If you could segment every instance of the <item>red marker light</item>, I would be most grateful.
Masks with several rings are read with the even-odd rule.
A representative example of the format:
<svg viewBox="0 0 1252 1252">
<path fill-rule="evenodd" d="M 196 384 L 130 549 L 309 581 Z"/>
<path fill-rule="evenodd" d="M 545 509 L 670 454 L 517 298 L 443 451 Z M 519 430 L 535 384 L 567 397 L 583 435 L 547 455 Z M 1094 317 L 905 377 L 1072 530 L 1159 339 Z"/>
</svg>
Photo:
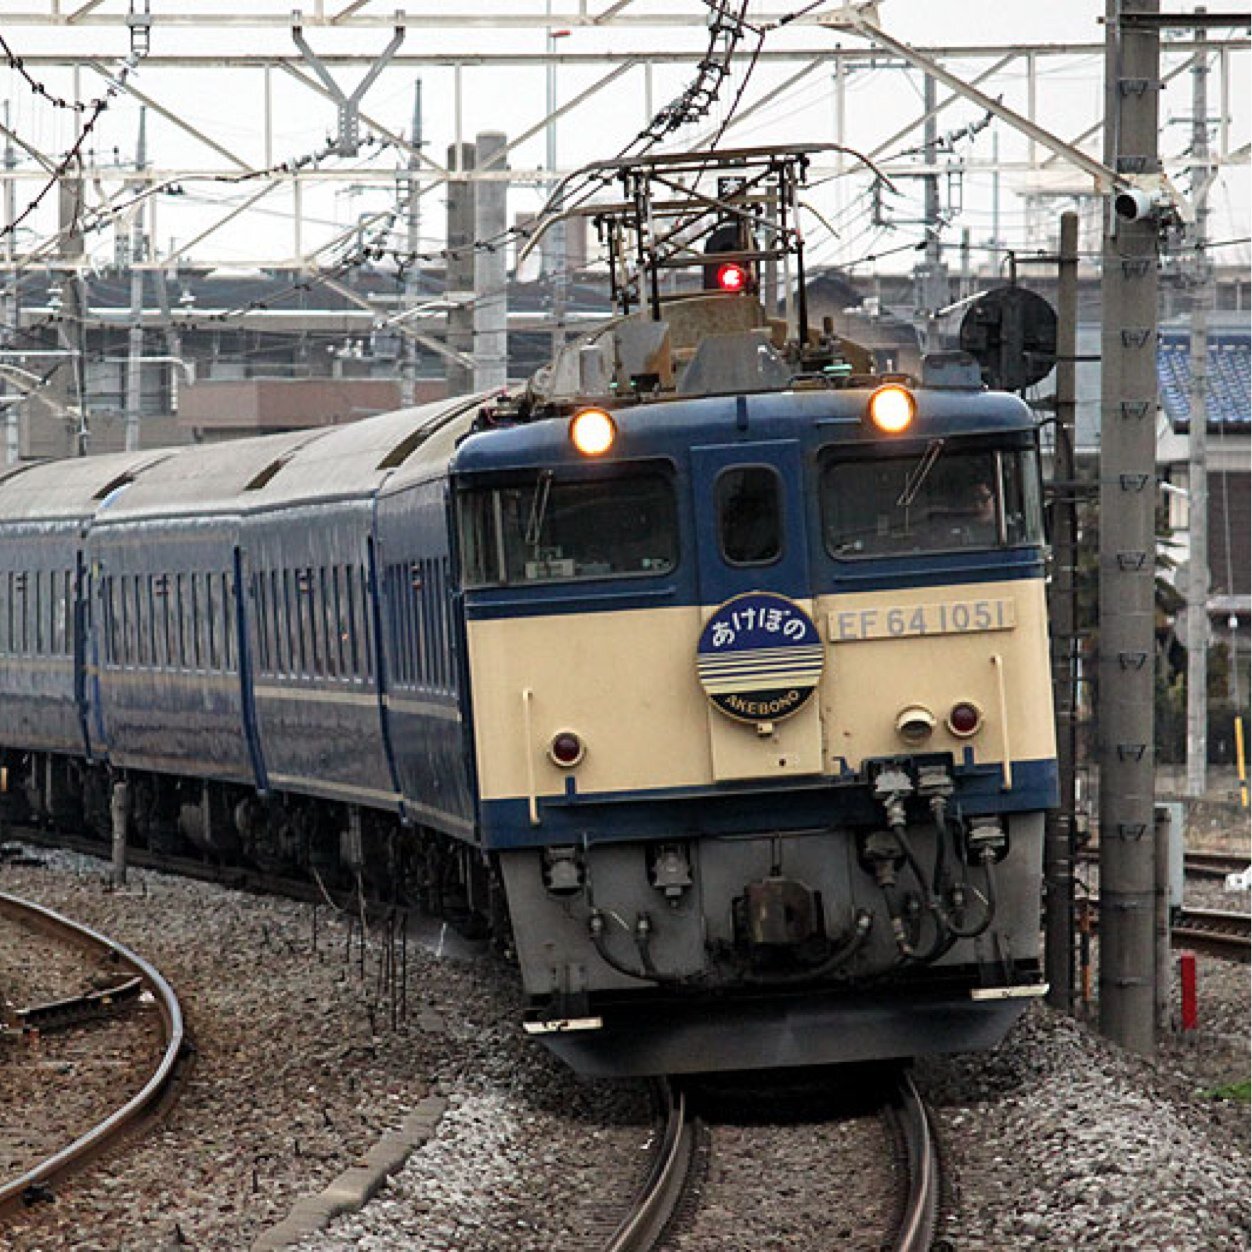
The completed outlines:
<svg viewBox="0 0 1252 1252">
<path fill-rule="evenodd" d="M 716 272 L 716 282 L 719 289 L 729 293 L 740 293 L 747 289 L 748 281 L 747 272 L 743 266 L 732 262 L 728 262 L 719 266 Z"/>
<path fill-rule="evenodd" d="M 572 768 L 581 762 L 585 752 L 582 740 L 575 732 L 566 730 L 556 733 L 549 746 L 549 755 L 555 764 L 563 768 Z"/>
<path fill-rule="evenodd" d="M 963 738 L 975 734 L 980 727 L 982 722 L 982 712 L 974 703 L 967 701 L 961 701 L 953 706 L 947 719 L 949 729 L 955 735 Z"/>
</svg>

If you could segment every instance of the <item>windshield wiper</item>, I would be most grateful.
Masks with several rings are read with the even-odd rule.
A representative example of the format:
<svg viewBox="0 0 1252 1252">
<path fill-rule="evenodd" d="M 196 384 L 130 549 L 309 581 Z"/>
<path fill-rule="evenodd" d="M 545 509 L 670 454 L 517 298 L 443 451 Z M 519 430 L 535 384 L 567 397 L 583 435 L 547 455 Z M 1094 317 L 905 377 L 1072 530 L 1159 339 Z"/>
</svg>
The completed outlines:
<svg viewBox="0 0 1252 1252">
<path fill-rule="evenodd" d="M 899 508 L 907 508 L 911 506 L 930 472 L 942 452 L 945 443 L 944 439 L 931 440 L 921 459 L 909 474 L 902 491 L 895 504 Z"/>
<path fill-rule="evenodd" d="M 552 470 L 542 470 L 539 475 L 524 535 L 524 545 L 536 550 L 539 546 L 549 500 L 552 481 L 554 475 Z"/>
</svg>

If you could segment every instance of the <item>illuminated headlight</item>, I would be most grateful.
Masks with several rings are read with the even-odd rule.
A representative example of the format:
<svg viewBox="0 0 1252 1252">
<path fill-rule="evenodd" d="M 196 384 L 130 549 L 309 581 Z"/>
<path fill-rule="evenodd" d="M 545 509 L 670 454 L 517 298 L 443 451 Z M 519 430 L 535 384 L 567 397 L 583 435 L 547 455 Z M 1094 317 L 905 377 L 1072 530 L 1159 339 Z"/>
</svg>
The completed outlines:
<svg viewBox="0 0 1252 1252">
<path fill-rule="evenodd" d="M 947 725 L 952 734 L 958 737 L 965 738 L 973 735 L 980 729 L 983 719 L 983 713 L 980 707 L 971 701 L 958 701 L 951 709 L 947 718 Z"/>
<path fill-rule="evenodd" d="M 867 415 L 873 426 L 882 433 L 892 435 L 905 431 L 912 423 L 916 414 L 916 401 L 912 392 L 898 384 L 887 384 L 878 388 L 870 395 L 867 406 Z"/>
<path fill-rule="evenodd" d="M 585 746 L 579 735 L 569 730 L 562 730 L 555 734 L 549 745 L 548 753 L 551 760 L 560 768 L 569 769 L 579 765 L 585 754 Z"/>
<path fill-rule="evenodd" d="M 617 429 L 613 418 L 604 410 L 592 408 L 579 411 L 572 419 L 569 430 L 571 440 L 577 450 L 585 456 L 594 457 L 603 455 L 612 447 L 616 439 Z"/>
<path fill-rule="evenodd" d="M 936 724 L 936 719 L 930 711 L 922 706 L 908 706 L 897 716 L 895 727 L 897 733 L 906 743 L 915 746 L 924 742 L 931 736 Z"/>
</svg>

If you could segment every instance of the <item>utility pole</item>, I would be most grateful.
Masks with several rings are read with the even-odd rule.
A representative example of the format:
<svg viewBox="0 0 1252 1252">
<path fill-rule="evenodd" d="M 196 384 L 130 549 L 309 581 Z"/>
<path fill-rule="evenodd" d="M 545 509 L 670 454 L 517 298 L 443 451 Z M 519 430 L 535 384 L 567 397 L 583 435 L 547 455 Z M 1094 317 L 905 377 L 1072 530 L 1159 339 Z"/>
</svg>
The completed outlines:
<svg viewBox="0 0 1252 1252">
<path fill-rule="evenodd" d="M 5 266 L 0 293 L 0 347 L 10 347 L 17 339 L 19 311 L 17 273 L 14 265 L 15 247 L 13 224 L 16 219 L 15 180 L 13 172 L 17 164 L 16 149 L 13 141 L 10 118 L 10 101 L 4 102 L 4 116 L 6 136 L 3 163 L 6 172 L 4 182 L 4 242 L 3 257 Z M 22 403 L 16 394 L 8 395 L 9 388 L 0 376 L 0 400 L 4 400 L 5 440 L 5 464 L 14 465 L 20 458 L 20 414 Z"/>
<path fill-rule="evenodd" d="M 77 414 L 77 424 L 72 433 L 73 455 L 87 455 L 90 432 L 85 383 L 85 317 L 87 306 L 86 284 L 84 274 L 84 238 L 81 225 L 83 198 L 82 158 L 76 158 L 65 170 L 59 181 L 60 258 L 62 262 L 60 306 L 56 313 L 59 343 L 68 363 L 68 373 L 60 376 L 58 390 L 63 397 L 62 410 Z"/>
<path fill-rule="evenodd" d="M 474 388 L 480 390 L 503 388 L 507 383 L 508 359 L 507 334 L 507 181 L 491 176 L 506 171 L 507 137 L 501 132 L 487 131 L 476 136 L 476 169 L 487 176 L 478 182 L 475 192 L 475 214 L 476 245 L 473 254 L 474 298 L 473 310 Z"/>
<path fill-rule="evenodd" d="M 1147 1054 L 1154 1050 L 1154 663 L 1155 441 L 1159 214 L 1137 208 L 1134 197 L 1118 195 L 1105 202 L 1105 234 L 1102 258 L 1102 337 L 1098 705 L 1100 786 L 1099 831 L 1101 911 L 1100 1026 L 1103 1033 L 1128 1049 Z M 1106 0 L 1105 164 L 1128 177 L 1151 179 L 1159 174 L 1159 0 Z M 1128 201 L 1124 216 L 1114 206 Z"/>
<path fill-rule="evenodd" d="M 1052 516 L 1053 572 L 1049 607 L 1059 786 L 1059 808 L 1048 815 L 1045 840 L 1045 878 L 1046 974 L 1049 1004 L 1065 1012 L 1072 1012 L 1074 979 L 1074 856 L 1078 703 L 1077 552 L 1077 473 L 1075 453 L 1077 307 L 1078 281 L 1078 213 L 1069 210 L 1061 215 L 1058 275 L 1057 351 Z"/>
<path fill-rule="evenodd" d="M 420 247 L 420 216 L 421 210 L 417 172 L 420 166 L 420 153 L 423 141 L 422 84 L 420 77 L 414 81 L 414 96 L 411 145 L 413 150 L 408 161 L 409 174 L 403 185 L 406 202 L 408 264 L 405 270 L 403 289 L 404 313 L 415 307 L 419 296 L 420 274 L 417 258 Z M 401 371 L 401 404 L 405 407 L 413 405 L 416 401 L 417 344 L 412 336 L 403 333 L 400 337 Z"/>
<path fill-rule="evenodd" d="M 144 271 L 141 264 L 147 259 L 144 200 L 140 199 L 136 206 L 131 228 L 129 263 L 131 271 L 130 292 L 130 314 L 125 401 L 125 451 L 132 452 L 139 451 L 142 405 L 143 355 L 144 343 L 143 314 Z M 146 167 L 146 107 L 140 107 L 135 170 L 142 172 Z M 141 197 L 144 185 L 141 178 L 131 184 L 135 193 Z"/>
<path fill-rule="evenodd" d="M 924 261 L 914 269 L 917 303 L 924 319 L 924 334 L 923 352 L 934 352 L 941 348 L 937 311 L 949 303 L 946 267 L 943 262 L 939 235 L 940 213 L 939 181 L 936 166 L 938 155 L 938 133 L 935 113 L 937 99 L 936 80 L 929 73 L 924 76 L 924 108 L 926 112 L 923 143 L 925 164 L 928 172 L 923 176 L 924 196 L 923 229 L 925 233 Z"/>
<path fill-rule="evenodd" d="M 1190 333 L 1188 524 L 1190 557 L 1186 591 L 1187 705 L 1186 720 L 1186 796 L 1201 799 L 1207 791 L 1207 655 L 1210 631 L 1207 603 L 1210 581 L 1208 550 L 1207 414 L 1208 366 L 1208 312 L 1212 299 L 1212 272 L 1206 252 L 1207 237 L 1208 191 L 1210 185 L 1207 86 L 1208 69 L 1205 28 L 1199 25 L 1194 32 L 1197 46 L 1192 68 L 1193 102 L 1190 185 L 1195 216 L 1192 237 Z"/>
<path fill-rule="evenodd" d="M 565 343 L 568 296 L 568 255 L 566 221 L 558 220 L 548 234 L 544 255 L 548 258 L 547 276 L 551 285 L 552 343 L 552 356 L 554 360 Z M 549 212 L 560 215 L 562 202 L 553 195 L 558 182 L 556 113 L 557 107 L 557 69 L 554 57 L 558 39 L 569 32 L 555 32 L 549 27 L 547 41 L 549 57 L 546 69 L 546 103 L 547 113 L 546 136 L 546 164 L 551 181 L 549 185 Z M 547 1 L 547 14 L 552 14 L 552 0 Z"/>
<path fill-rule="evenodd" d="M 999 249 L 1002 240 L 1000 215 L 1001 211 L 1001 188 L 999 130 L 992 130 L 992 163 L 993 167 L 992 182 L 992 235 L 991 242 L 993 249 Z M 993 253 L 993 265 L 996 258 Z"/>
<path fill-rule="evenodd" d="M 448 306 L 446 343 L 448 347 L 468 356 L 474 349 L 473 323 L 475 266 L 475 207 L 476 185 L 467 175 L 475 163 L 475 145 L 459 141 L 449 146 L 447 164 L 451 175 L 447 181 L 445 295 Z M 468 393 L 474 387 L 473 370 L 450 358 L 445 367 L 448 395 Z"/>
</svg>

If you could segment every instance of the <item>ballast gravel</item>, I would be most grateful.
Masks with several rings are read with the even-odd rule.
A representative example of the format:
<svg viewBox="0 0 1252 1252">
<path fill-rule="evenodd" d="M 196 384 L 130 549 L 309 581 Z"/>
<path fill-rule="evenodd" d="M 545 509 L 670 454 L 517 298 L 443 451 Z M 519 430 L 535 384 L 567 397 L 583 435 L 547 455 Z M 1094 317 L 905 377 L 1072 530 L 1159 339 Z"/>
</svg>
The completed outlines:
<svg viewBox="0 0 1252 1252">
<path fill-rule="evenodd" d="M 305 1252 L 412 1249 L 416 1252 L 538 1252 L 599 1247 L 646 1168 L 651 1128 L 647 1094 L 639 1084 L 592 1083 L 571 1077 L 517 1027 L 518 998 L 508 969 L 493 958 L 452 953 L 447 944 L 408 945 L 405 1019 L 392 1028 L 398 974 L 376 930 L 363 955 L 348 918 L 318 911 L 316 950 L 312 907 L 133 870 L 125 891 L 106 891 L 101 862 L 39 850 L 46 867 L 0 867 L 0 890 L 37 900 L 113 935 L 162 969 L 182 997 L 198 1052 L 188 1087 L 161 1130 L 72 1180 L 52 1202 L 0 1220 L 0 1247 L 138 1252 L 182 1248 L 241 1252 L 282 1221 L 302 1198 L 316 1195 L 431 1095 L 448 1102 L 436 1130 L 359 1213 L 346 1214 L 297 1244 Z M 1249 1107 L 1216 1091 L 1248 1079 L 1249 1003 L 1247 967 L 1200 957 L 1200 1031 L 1170 1036 L 1158 1057 L 1140 1059 L 1104 1041 L 1089 1023 L 1034 1005 L 1001 1046 L 986 1055 L 928 1059 L 917 1066 L 918 1085 L 933 1104 L 952 1189 L 943 1234 L 958 1252 L 1083 1248 L 1221 1252 L 1249 1247 Z M 799 1154 L 779 1176 L 764 1149 L 757 1170 L 727 1166 L 714 1227 L 693 1223 L 674 1237 L 684 1252 L 761 1248 L 761 1230 L 787 1230 L 787 1248 L 827 1251 L 836 1232 L 881 1220 L 881 1195 L 863 1198 Z M 796 1211 L 824 1208 L 831 1220 L 807 1242 L 795 1227 Z M 0 1069 L 0 1120 L 22 1116 L 7 1097 Z M 739 1151 L 751 1161 L 753 1137 L 745 1131 Z M 1247 910 L 1244 897 L 1227 897 L 1223 907 Z"/>
</svg>

